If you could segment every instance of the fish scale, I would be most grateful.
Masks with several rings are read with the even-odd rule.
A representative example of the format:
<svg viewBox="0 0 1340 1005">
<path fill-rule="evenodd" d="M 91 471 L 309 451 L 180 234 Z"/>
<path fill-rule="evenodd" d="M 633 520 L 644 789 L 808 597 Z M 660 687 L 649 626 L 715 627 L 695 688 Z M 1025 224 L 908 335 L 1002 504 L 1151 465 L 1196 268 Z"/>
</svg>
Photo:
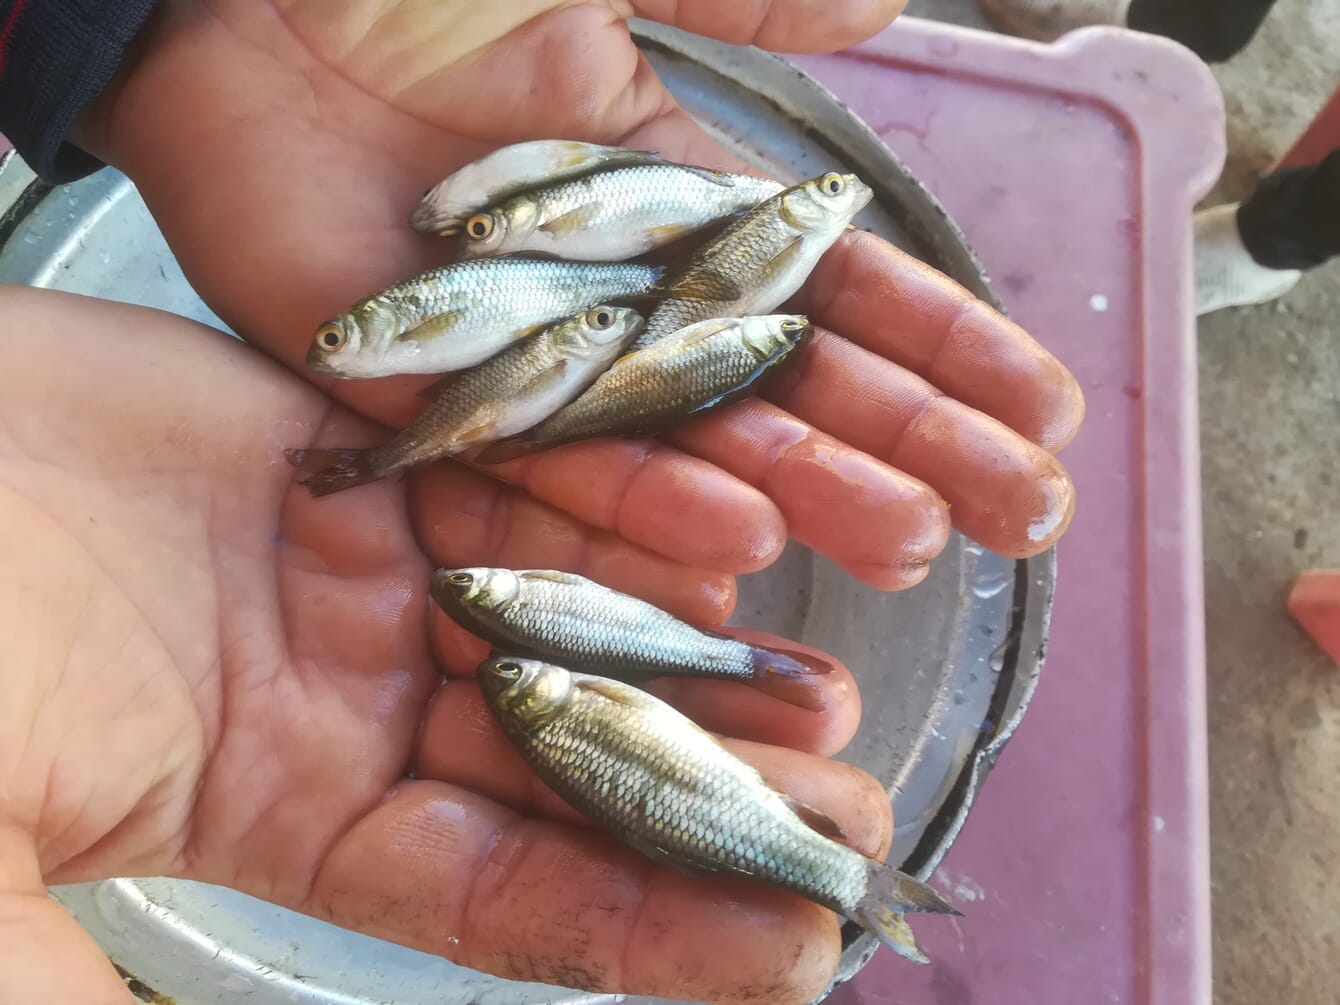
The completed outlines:
<svg viewBox="0 0 1340 1005">
<path fill-rule="evenodd" d="M 662 849 L 682 865 L 707 871 L 735 871 L 774 883 L 840 912 L 864 895 L 869 859 L 824 837 L 805 824 L 753 769 L 729 756 L 711 736 L 693 727 L 611 701 L 599 694 L 577 688 L 566 711 L 539 729 L 524 734 L 514 727 L 508 733 L 544 781 L 605 826 L 620 833 L 633 832 L 637 846 Z M 594 801 L 588 795 L 596 778 L 610 779 L 604 798 Z M 575 683 L 587 679 L 585 675 L 572 674 Z"/>
<path fill-rule="evenodd" d="M 650 317 L 634 348 L 644 348 L 693 323 L 714 317 L 765 314 L 777 309 L 800 288 L 818 261 L 872 196 L 871 190 L 854 176 L 827 175 L 798 184 L 763 201 L 698 248 L 669 284 L 672 291 L 679 288 L 685 294 L 664 299 Z M 841 177 L 844 196 L 825 196 L 820 183 Z M 711 296 L 711 291 L 720 287 L 723 279 L 731 285 L 733 295 Z"/>
<path fill-rule="evenodd" d="M 642 601 L 613 591 L 575 575 L 563 582 L 519 570 L 521 588 L 517 598 L 498 610 L 470 604 L 467 628 L 490 631 L 504 644 L 541 648 L 598 673 L 631 667 L 645 673 L 693 672 L 699 675 L 748 680 L 754 676 L 754 652 L 744 643 L 707 634 Z"/>
<path fill-rule="evenodd" d="M 322 325 L 308 352 L 307 364 L 318 372 L 348 378 L 453 372 L 478 365 L 540 328 L 602 304 L 625 304 L 656 292 L 664 269 L 647 264 L 576 262 L 519 256 L 465 261 L 430 270 L 362 300 L 340 316 Z M 325 347 L 322 340 L 333 331 L 341 336 L 337 343 Z"/>
<path fill-rule="evenodd" d="M 582 439 L 613 435 L 651 435 L 708 408 L 716 407 L 747 394 L 765 373 L 786 358 L 805 336 L 806 326 L 790 332 L 772 326 L 789 321 L 807 325 L 804 318 L 777 315 L 769 318 L 714 319 L 684 329 L 652 346 L 624 357 L 592 384 L 580 397 L 520 437 L 504 441 L 480 455 L 485 463 Z M 750 341 L 750 332 L 772 332 L 772 340 L 765 356 Z"/>
<path fill-rule="evenodd" d="M 467 256 L 525 252 L 554 254 L 568 259 L 616 261 L 640 255 L 755 205 L 781 191 L 784 186 L 774 180 L 658 161 L 650 163 L 612 167 L 514 195 L 486 212 L 494 230 L 482 238 L 474 238 L 468 226 L 462 252 Z"/>
<path fill-rule="evenodd" d="M 694 872 L 740 874 L 786 889 L 858 922 L 907 959 L 928 963 L 904 917 L 907 912 L 959 913 L 926 884 L 832 839 L 837 826 L 816 811 L 784 798 L 755 770 L 672 706 L 630 685 L 523 658 L 501 656 L 484 661 L 476 670 L 483 697 L 508 739 L 542 781 L 568 803 L 648 858 Z"/>
</svg>

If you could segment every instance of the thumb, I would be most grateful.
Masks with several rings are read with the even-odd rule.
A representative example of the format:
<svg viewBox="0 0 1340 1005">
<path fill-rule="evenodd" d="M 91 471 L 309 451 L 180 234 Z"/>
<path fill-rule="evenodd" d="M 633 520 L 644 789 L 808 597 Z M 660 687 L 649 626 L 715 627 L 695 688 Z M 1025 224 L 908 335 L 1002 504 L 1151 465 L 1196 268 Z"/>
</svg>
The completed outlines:
<svg viewBox="0 0 1340 1005">
<path fill-rule="evenodd" d="M 735 0 L 729 4 L 716 0 L 631 0 L 636 15 L 694 33 L 741 45 L 751 44 L 776 52 L 834 52 L 869 38 L 891 23 L 905 8 L 907 0 Z"/>
<path fill-rule="evenodd" d="M 81 1005 L 127 1005 L 128 989 L 97 945 L 62 906 L 49 897 L 39 871 L 36 853 L 28 836 L 0 827 L 0 1002 L 77 1002 Z"/>
</svg>

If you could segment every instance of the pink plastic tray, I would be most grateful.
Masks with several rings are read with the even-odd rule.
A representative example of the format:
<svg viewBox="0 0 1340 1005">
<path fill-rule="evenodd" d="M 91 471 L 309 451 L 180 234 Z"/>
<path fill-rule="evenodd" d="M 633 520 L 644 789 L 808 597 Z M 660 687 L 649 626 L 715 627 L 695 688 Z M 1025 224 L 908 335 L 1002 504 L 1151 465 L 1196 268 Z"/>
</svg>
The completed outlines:
<svg viewBox="0 0 1340 1005">
<path fill-rule="evenodd" d="M 925 969 L 909 967 L 886 951 L 830 999 L 836 1005 L 1098 1005 L 1208 1005 L 1210 998 L 1208 845 L 1198 433 L 1190 226 L 1193 203 L 1213 184 L 1223 161 L 1223 108 L 1214 79 L 1196 58 L 1172 43 L 1115 30 L 1088 30 L 1050 47 L 904 18 L 875 40 L 835 56 L 795 59 L 860 114 L 941 200 L 977 250 L 1010 313 L 1073 368 L 1087 392 L 1088 423 L 1064 457 L 1078 484 L 1078 517 L 1061 545 L 1052 638 L 1039 692 L 935 881 L 967 915 L 952 925 L 924 921 L 918 931 L 935 964 Z"/>
</svg>

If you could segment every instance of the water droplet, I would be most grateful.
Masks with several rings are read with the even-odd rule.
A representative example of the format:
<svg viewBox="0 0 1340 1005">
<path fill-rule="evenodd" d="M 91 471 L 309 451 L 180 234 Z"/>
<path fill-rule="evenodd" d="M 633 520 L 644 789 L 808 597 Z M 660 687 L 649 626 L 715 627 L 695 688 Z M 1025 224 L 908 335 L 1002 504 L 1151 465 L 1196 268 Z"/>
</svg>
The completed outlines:
<svg viewBox="0 0 1340 1005">
<path fill-rule="evenodd" d="M 974 595 L 982 599 L 987 599 L 997 596 L 1011 584 L 1013 576 L 1012 571 L 1004 571 L 986 575 L 974 582 L 971 588 Z"/>
<path fill-rule="evenodd" d="M 1003 642 L 993 651 L 988 659 L 988 666 L 993 673 L 998 673 L 1002 672 L 1005 662 L 1006 654 L 1011 644 L 1011 640 L 1007 640 Z"/>
</svg>

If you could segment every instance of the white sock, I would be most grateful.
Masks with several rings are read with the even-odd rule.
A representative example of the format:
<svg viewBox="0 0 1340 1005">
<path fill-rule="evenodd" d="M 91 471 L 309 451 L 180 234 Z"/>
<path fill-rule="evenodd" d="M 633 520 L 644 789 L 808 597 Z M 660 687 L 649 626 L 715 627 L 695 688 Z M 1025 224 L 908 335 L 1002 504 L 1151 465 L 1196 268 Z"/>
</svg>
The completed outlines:
<svg viewBox="0 0 1340 1005">
<path fill-rule="evenodd" d="M 1197 212 L 1194 217 L 1196 310 L 1198 317 L 1228 307 L 1265 303 L 1282 296 L 1295 286 L 1301 275 L 1300 271 L 1267 268 L 1257 263 L 1243 244 L 1236 217 L 1238 204 L 1229 204 Z"/>
<path fill-rule="evenodd" d="M 1040 41 L 1053 41 L 1072 30 L 1091 25 L 1125 26 L 1130 0 L 978 0 L 978 4 L 985 16 L 999 28 L 1009 33 Z"/>
</svg>

